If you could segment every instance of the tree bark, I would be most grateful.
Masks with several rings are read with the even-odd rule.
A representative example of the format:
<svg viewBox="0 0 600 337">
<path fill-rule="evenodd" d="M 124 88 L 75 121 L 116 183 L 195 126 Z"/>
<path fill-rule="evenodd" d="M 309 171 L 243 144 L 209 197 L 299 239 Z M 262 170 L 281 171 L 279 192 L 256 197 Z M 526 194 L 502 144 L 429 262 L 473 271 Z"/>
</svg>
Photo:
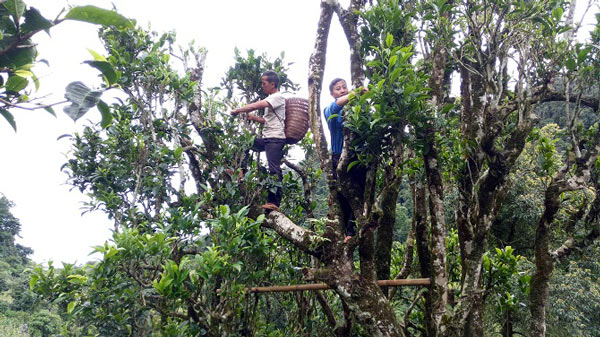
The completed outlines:
<svg viewBox="0 0 600 337">
<path fill-rule="evenodd" d="M 537 224 L 535 246 L 535 256 L 536 270 L 531 280 L 530 307 L 532 318 L 530 329 L 531 337 L 544 337 L 546 333 L 546 310 L 549 291 L 549 282 L 553 271 L 555 255 L 553 256 L 550 249 L 551 227 L 560 208 L 561 201 L 560 197 L 563 192 L 576 190 L 584 188 L 589 182 L 592 176 L 592 171 L 600 153 L 600 133 L 596 133 L 589 146 L 587 151 L 582 157 L 568 161 L 554 177 L 545 194 L 544 212 Z M 571 171 L 574 165 L 576 168 L 573 176 L 567 180 L 565 176 Z M 596 212 L 595 206 L 590 211 Z M 597 216 L 591 213 L 592 218 Z"/>
<path fill-rule="evenodd" d="M 330 190 L 334 190 L 331 185 L 332 175 L 331 161 L 327 145 L 327 141 L 321 121 L 320 112 L 320 99 L 322 87 L 324 69 L 326 61 L 326 55 L 328 36 L 333 14 L 333 6 L 327 1 L 321 1 L 321 11 L 316 36 L 314 49 L 309 61 L 308 89 L 309 95 L 309 115 L 310 127 L 317 152 L 321 165 L 322 172 L 326 172 L 330 182 Z"/>
<path fill-rule="evenodd" d="M 401 125 L 395 133 L 394 140 L 394 151 L 391 165 L 384 168 L 384 178 L 387 183 L 382 189 L 379 194 L 377 202 L 380 214 L 377 226 L 377 237 L 375 251 L 375 257 L 377 273 L 377 278 L 381 280 L 390 278 L 390 273 L 391 255 L 394 233 L 394 229 L 396 222 L 396 212 L 398 195 L 402 178 L 402 163 L 404 159 L 404 154 L 403 133 L 404 125 Z M 386 288 L 382 291 L 387 295 L 389 290 Z"/>
<path fill-rule="evenodd" d="M 420 131 L 417 136 L 428 146 L 428 150 L 423 152 L 423 158 L 429 193 L 429 205 L 431 224 L 431 268 L 432 276 L 431 293 L 431 310 L 428 322 L 430 336 L 443 336 L 446 332 L 447 328 L 443 319 L 448 301 L 448 277 L 446 267 L 446 237 L 447 233 L 444 209 L 443 183 L 438 158 L 437 146 L 435 138 L 436 130 L 432 122 L 426 122 L 424 130 Z M 444 83 L 447 58 L 447 52 L 442 40 L 438 40 L 431 55 L 432 61 L 432 69 L 429 84 L 432 96 L 431 105 L 437 110 L 442 108 L 444 100 Z"/>
</svg>

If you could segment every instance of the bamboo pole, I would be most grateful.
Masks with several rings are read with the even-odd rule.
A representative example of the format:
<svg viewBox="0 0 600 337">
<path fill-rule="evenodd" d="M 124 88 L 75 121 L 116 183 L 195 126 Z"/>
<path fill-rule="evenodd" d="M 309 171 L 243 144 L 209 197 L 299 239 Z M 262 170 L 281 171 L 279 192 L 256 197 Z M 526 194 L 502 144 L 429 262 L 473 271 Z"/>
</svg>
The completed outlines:
<svg viewBox="0 0 600 337">
<path fill-rule="evenodd" d="M 284 286 L 256 287 L 248 288 L 244 289 L 248 292 L 256 293 L 279 292 L 306 291 L 324 290 L 331 289 L 327 284 L 321 283 L 314 284 L 303 284 Z M 378 280 L 377 283 L 380 286 L 392 287 L 397 286 L 430 286 L 430 278 L 419 278 L 417 279 L 406 279 L 384 280 Z M 222 289 L 217 289 L 218 294 Z"/>
</svg>

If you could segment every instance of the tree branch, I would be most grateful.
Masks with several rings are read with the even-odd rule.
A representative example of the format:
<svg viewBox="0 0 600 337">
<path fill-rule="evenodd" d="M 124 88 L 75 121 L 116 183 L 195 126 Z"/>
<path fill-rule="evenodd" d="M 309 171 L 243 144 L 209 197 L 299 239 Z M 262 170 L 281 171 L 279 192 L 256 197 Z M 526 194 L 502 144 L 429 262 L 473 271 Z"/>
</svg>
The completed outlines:
<svg viewBox="0 0 600 337">
<path fill-rule="evenodd" d="M 322 87 L 324 69 L 326 61 L 326 53 L 329 31 L 333 14 L 333 8 L 329 1 L 321 0 L 321 12 L 318 24 L 314 49 L 309 61 L 308 91 L 309 93 L 309 114 L 310 126 L 316 148 L 321 164 L 321 169 L 326 173 L 328 177 L 332 177 L 331 161 L 327 145 L 327 141 L 321 121 L 320 106 L 320 99 Z M 330 178 L 330 191 L 332 188 Z"/>
<path fill-rule="evenodd" d="M 271 211 L 266 218 L 262 225 L 263 226 L 274 230 L 282 237 L 306 253 L 316 257 L 320 258 L 322 254 L 321 247 L 324 243 L 328 241 L 327 239 L 318 235 L 314 232 L 305 229 L 299 226 L 294 223 L 282 213 L 275 211 Z"/>
<path fill-rule="evenodd" d="M 312 218 L 314 217 L 312 210 L 310 206 L 312 195 L 311 187 L 309 182 L 307 173 L 303 170 L 297 165 L 288 161 L 287 159 L 282 160 L 286 165 L 297 173 L 300 177 L 302 181 L 303 185 L 304 199 L 302 203 L 302 207 L 304 207 L 307 217 Z"/>
</svg>

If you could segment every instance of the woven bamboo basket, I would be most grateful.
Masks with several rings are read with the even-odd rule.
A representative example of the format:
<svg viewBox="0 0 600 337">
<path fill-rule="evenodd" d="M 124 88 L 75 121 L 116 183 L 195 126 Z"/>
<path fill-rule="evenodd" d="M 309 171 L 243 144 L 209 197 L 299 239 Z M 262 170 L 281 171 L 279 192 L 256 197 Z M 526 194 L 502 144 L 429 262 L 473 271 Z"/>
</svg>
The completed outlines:
<svg viewBox="0 0 600 337">
<path fill-rule="evenodd" d="M 304 138 L 309 127 L 308 104 L 308 100 L 304 98 L 292 97 L 285 100 L 286 107 L 285 110 L 286 112 L 285 127 L 284 131 L 286 136 L 286 142 L 289 144 L 295 144 Z"/>
</svg>

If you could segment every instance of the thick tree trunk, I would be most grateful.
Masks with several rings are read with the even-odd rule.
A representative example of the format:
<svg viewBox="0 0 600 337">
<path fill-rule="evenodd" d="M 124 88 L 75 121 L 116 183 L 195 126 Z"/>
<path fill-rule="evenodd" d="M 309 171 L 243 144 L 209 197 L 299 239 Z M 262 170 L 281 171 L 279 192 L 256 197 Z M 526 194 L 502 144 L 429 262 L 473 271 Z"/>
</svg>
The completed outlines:
<svg viewBox="0 0 600 337">
<path fill-rule="evenodd" d="M 551 227 L 560 208 L 560 197 L 563 192 L 576 190 L 584 188 L 589 182 L 592 176 L 592 171 L 600 152 L 600 133 L 596 133 L 583 156 L 574 160 L 568 161 L 556 175 L 545 193 L 544 212 L 538 223 L 535 244 L 535 254 L 536 270 L 531 282 L 530 301 L 530 309 L 532 316 L 530 331 L 532 337 L 544 337 L 546 333 L 546 310 L 549 291 L 549 282 L 554 268 L 554 257 L 550 251 Z M 565 177 L 571 170 L 575 166 L 575 172 L 571 178 L 565 181 Z M 595 207 L 591 207 L 589 215 L 593 217 L 597 216 Z"/>
<path fill-rule="evenodd" d="M 333 7 L 326 1 L 321 1 L 321 12 L 316 35 L 316 39 L 314 49 L 309 61 L 308 87 L 309 97 L 309 115 L 310 127 L 317 152 L 321 165 L 322 171 L 327 173 L 330 183 L 330 190 L 332 190 L 331 186 L 332 176 L 331 160 L 327 146 L 327 142 L 324 130 L 321 122 L 320 105 L 320 101 L 324 70 L 326 59 L 326 52 L 327 44 L 331 22 L 333 15 Z"/>
<path fill-rule="evenodd" d="M 381 280 L 390 279 L 391 252 L 392 248 L 396 213 L 396 201 L 398 194 L 398 189 L 388 191 L 384 191 L 385 197 L 381 199 L 382 214 L 379 219 L 379 223 L 377 227 L 377 239 L 375 251 L 375 255 L 377 278 Z M 387 296 L 388 289 L 382 289 Z"/>
<path fill-rule="evenodd" d="M 431 256 L 432 262 L 431 269 L 432 275 L 431 292 L 432 302 L 430 322 L 431 327 L 430 331 L 436 333 L 432 336 L 443 336 L 447 329 L 446 322 L 443 318 L 446 312 L 448 285 L 448 277 L 446 267 L 446 237 L 447 233 L 445 221 L 445 216 L 443 208 L 443 189 L 437 156 L 436 147 L 433 141 L 433 132 L 430 136 L 431 141 L 429 153 L 424 156 L 425 167 L 429 188 L 429 199 L 431 223 Z"/>
<path fill-rule="evenodd" d="M 387 183 L 382 189 L 377 200 L 379 207 L 380 214 L 377 226 L 377 239 L 375 251 L 375 257 L 377 272 L 377 278 L 381 280 L 390 278 L 391 253 L 396 221 L 396 211 L 398 195 L 402 178 L 402 163 L 404 159 L 404 146 L 402 136 L 403 125 L 401 125 L 396 132 L 394 143 L 394 152 L 392 160 L 392 165 L 384 168 L 384 178 Z M 388 288 L 383 289 L 384 294 L 388 295 Z"/>
<path fill-rule="evenodd" d="M 419 262 L 421 277 L 426 278 L 431 278 L 431 255 L 429 251 L 429 230 L 427 220 L 426 191 L 423 183 L 418 181 L 412 184 L 413 202 L 414 207 L 413 214 L 413 219 L 415 230 L 415 234 L 417 249 L 417 253 Z"/>
<path fill-rule="evenodd" d="M 530 310 L 532 315 L 532 319 L 530 327 L 531 337 L 544 337 L 546 334 L 546 309 L 549 290 L 549 282 L 553 269 L 553 261 L 549 251 L 550 245 L 550 228 L 557 212 L 560 206 L 558 185 L 553 184 L 546 191 L 545 208 L 543 216 L 539 220 L 536 232 L 535 247 L 535 256 L 536 270 L 530 285 Z"/>
<path fill-rule="evenodd" d="M 426 278 L 431 278 L 432 272 L 432 261 L 430 249 L 430 232 L 427 220 L 428 218 L 426 190 L 423 181 L 415 181 L 411 186 L 413 197 L 413 225 L 415 229 L 415 236 L 417 249 L 417 253 L 420 269 L 421 277 Z M 427 331 L 427 336 L 436 336 L 436 328 L 431 317 L 433 317 L 432 300 L 432 296 L 428 293 L 432 291 L 429 289 L 425 296 L 426 303 Z"/>
<path fill-rule="evenodd" d="M 435 138 L 436 131 L 434 125 L 429 122 L 419 137 L 428 145 L 429 150 L 423 153 L 423 158 L 428 185 L 431 226 L 431 253 L 432 265 L 431 270 L 432 274 L 431 291 L 431 310 L 428 324 L 431 336 L 443 336 L 447 331 L 446 322 L 443 318 L 445 314 L 448 301 L 448 277 L 446 267 L 446 237 L 447 233 L 443 203 L 444 199 L 443 192 L 443 183 L 441 175 Z M 432 106 L 438 109 L 443 106 L 444 96 L 444 84 L 447 55 L 446 48 L 442 45 L 443 41 L 439 40 L 431 55 L 432 61 L 432 71 L 429 81 L 432 97 Z"/>
<path fill-rule="evenodd" d="M 373 233 L 372 229 L 361 231 L 359 237 L 360 243 L 361 273 L 357 275 L 353 268 L 352 251 L 356 244 L 345 244 L 340 240 L 343 236 L 343 226 L 329 226 L 324 235 L 328 240 L 322 241 L 318 236 L 302 230 L 278 212 L 271 212 L 265 224 L 304 251 L 319 257 L 323 267 L 314 270 L 313 275 L 315 280 L 324 282 L 334 289 L 347 309 L 370 336 L 403 336 L 403 330 L 396 317 L 392 307 L 376 283 Z M 321 12 L 314 51 L 310 59 L 309 72 L 309 104 L 310 124 L 323 171 L 328 173 L 330 192 L 329 202 L 334 214 L 339 213 L 340 205 L 332 195 L 336 193 L 337 187 L 332 177 L 331 163 L 326 141 L 321 122 L 319 102 L 323 78 L 327 38 L 333 10 L 342 13 L 336 1 L 321 1 Z M 371 196 L 367 198 L 368 205 L 363 206 L 365 195 L 372 195 L 373 190 L 364 184 L 359 188 L 351 188 L 348 196 L 354 212 L 360 224 L 367 228 L 365 224 L 373 219 L 370 211 L 374 200 Z M 353 43 L 358 44 L 358 35 L 356 31 L 356 16 L 350 11 L 344 11 L 340 21 L 354 23 L 354 26 L 344 26 L 345 30 L 350 29 Z M 357 63 L 353 57 L 353 80 L 362 68 L 362 59 Z M 349 177 L 340 173 L 339 180 L 343 187 Z M 366 180 L 373 184 L 374 176 L 371 172 L 371 179 Z M 353 6 L 361 2 L 354 1 Z M 340 160 L 341 164 L 347 157 Z M 359 57 L 361 54 L 352 54 Z"/>
</svg>

